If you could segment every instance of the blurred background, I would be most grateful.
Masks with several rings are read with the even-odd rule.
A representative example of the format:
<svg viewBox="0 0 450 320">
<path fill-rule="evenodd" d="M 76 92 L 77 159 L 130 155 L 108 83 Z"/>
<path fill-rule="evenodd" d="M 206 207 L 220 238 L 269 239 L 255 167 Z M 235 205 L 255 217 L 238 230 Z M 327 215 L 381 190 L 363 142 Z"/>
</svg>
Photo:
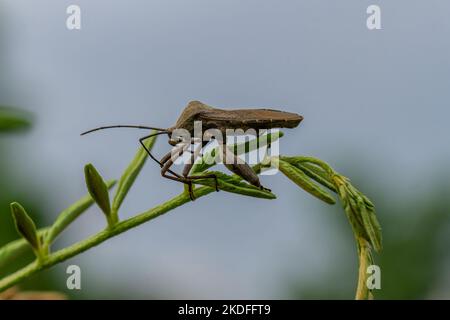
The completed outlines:
<svg viewBox="0 0 450 320">
<path fill-rule="evenodd" d="M 382 270 L 382 289 L 375 292 L 377 299 L 450 299 L 450 141 L 450 89 L 449 1 L 376 1 L 381 8 L 382 30 L 368 31 L 366 8 L 375 1 L 324 1 L 227 0 L 77 1 L 47 0 L 0 0 L 0 105 L 20 107 L 33 115 L 31 129 L 13 133 L 0 133 L 0 246 L 16 238 L 8 203 L 19 200 L 41 227 L 50 224 L 63 209 L 86 193 L 82 166 L 92 161 L 105 178 L 118 178 L 138 148 L 138 139 L 145 133 L 135 130 L 112 130 L 80 138 L 79 133 L 96 126 L 121 123 L 170 127 L 189 100 L 199 100 L 217 107 L 273 107 L 302 114 L 306 118 L 299 128 L 285 131 L 279 152 L 291 155 L 312 155 L 328 162 L 374 201 L 383 230 L 384 251 L 375 258 Z M 20 284 L 23 289 L 59 290 L 72 298 L 138 298 L 229 299 L 353 298 L 357 277 L 357 257 L 351 229 L 339 204 L 331 207 L 306 194 L 281 175 L 262 177 L 263 185 L 270 187 L 279 199 L 268 201 L 219 192 L 184 206 L 109 241 Z M 161 178 L 158 168 L 148 161 L 122 208 L 124 219 L 158 204 L 183 190 L 179 184 Z M 94 208 L 85 213 L 56 243 L 56 249 L 91 235 L 104 227 L 104 216 Z M 66 287 L 66 268 L 73 263 L 82 268 L 82 291 L 69 291 Z M 66 8 L 73 3 L 81 7 L 82 30 L 66 29 Z M 159 140 L 154 149 L 159 156 L 170 150 L 164 138 Z M 27 262 L 22 259 L 0 271 L 0 276 Z"/>
</svg>

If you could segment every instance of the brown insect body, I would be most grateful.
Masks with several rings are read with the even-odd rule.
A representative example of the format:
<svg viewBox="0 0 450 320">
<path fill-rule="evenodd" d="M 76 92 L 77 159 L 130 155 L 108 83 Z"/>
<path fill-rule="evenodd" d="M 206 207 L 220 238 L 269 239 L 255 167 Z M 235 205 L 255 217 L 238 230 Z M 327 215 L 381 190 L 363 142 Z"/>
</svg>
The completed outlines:
<svg viewBox="0 0 450 320">
<path fill-rule="evenodd" d="M 216 185 L 216 190 L 218 191 L 217 177 L 213 174 L 205 174 L 197 176 L 189 175 L 191 169 L 202 148 L 209 142 L 204 140 L 192 153 L 190 163 L 185 165 L 182 175 L 175 172 L 170 169 L 177 158 L 181 157 L 184 152 L 188 150 L 190 145 L 199 141 L 192 137 L 190 141 L 184 141 L 178 137 L 170 137 L 171 134 L 177 129 L 186 129 L 194 138 L 194 125 L 196 121 L 201 121 L 202 125 L 202 132 L 211 129 L 217 129 L 221 131 L 224 139 L 227 129 L 241 129 L 245 131 L 249 129 L 295 128 L 304 118 L 298 114 L 270 109 L 244 109 L 226 110 L 211 107 L 199 101 L 191 101 L 182 113 L 173 127 L 165 129 L 144 126 L 126 125 L 119 125 L 99 127 L 82 133 L 82 135 L 95 131 L 110 128 L 119 128 L 124 127 L 146 129 L 153 129 L 159 132 L 143 137 L 139 141 L 150 157 L 161 165 L 161 175 L 166 178 L 184 183 L 189 186 L 189 193 L 192 200 L 194 200 L 192 186 L 192 182 L 197 179 L 214 178 Z M 230 150 L 226 146 L 222 145 L 224 163 L 227 168 L 255 186 L 264 189 L 261 184 L 258 176 L 249 165 L 240 159 Z M 159 134 L 169 134 L 169 145 L 170 144 L 175 146 L 175 156 L 170 152 L 163 157 L 160 161 L 155 158 L 144 144 L 144 140 Z"/>
<path fill-rule="evenodd" d="M 211 107 L 199 101 L 191 101 L 182 113 L 173 127 L 168 129 L 171 132 L 176 129 L 186 129 L 193 135 L 195 121 L 201 121 L 203 130 L 213 129 L 218 129 L 224 133 L 226 129 L 235 129 L 239 128 L 245 131 L 249 129 L 296 128 L 304 118 L 298 114 L 271 109 L 244 109 L 226 110 Z"/>
<path fill-rule="evenodd" d="M 203 131 L 210 129 L 219 129 L 225 138 L 227 129 L 241 129 L 245 132 L 249 129 L 295 128 L 304 118 L 298 114 L 271 109 L 241 109 L 227 110 L 215 108 L 198 101 L 191 101 L 183 111 L 174 126 L 168 129 L 169 133 L 177 129 L 184 129 L 190 132 L 192 137 L 194 134 L 194 122 L 201 121 Z M 223 152 L 223 158 L 228 160 L 224 164 L 228 169 L 253 185 L 260 188 L 265 189 L 261 184 L 259 178 L 248 164 L 242 161 L 225 146 L 222 148 Z M 183 172 L 184 177 L 189 178 L 188 174 L 192 166 L 195 159 L 191 159 L 191 164 L 187 164 Z M 169 144 L 176 144 L 176 140 L 169 140 Z M 195 158 L 194 153 L 191 157 Z"/>
</svg>

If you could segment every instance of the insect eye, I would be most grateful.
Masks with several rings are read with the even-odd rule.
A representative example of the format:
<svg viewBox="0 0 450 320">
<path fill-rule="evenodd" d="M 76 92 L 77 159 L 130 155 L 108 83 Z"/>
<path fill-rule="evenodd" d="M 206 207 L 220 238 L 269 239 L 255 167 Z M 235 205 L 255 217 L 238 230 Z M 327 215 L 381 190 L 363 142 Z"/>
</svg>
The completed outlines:
<svg viewBox="0 0 450 320">
<path fill-rule="evenodd" d="M 169 144 L 174 146 L 178 144 L 179 143 L 181 143 L 185 140 L 181 137 L 177 137 L 169 139 Z"/>
</svg>

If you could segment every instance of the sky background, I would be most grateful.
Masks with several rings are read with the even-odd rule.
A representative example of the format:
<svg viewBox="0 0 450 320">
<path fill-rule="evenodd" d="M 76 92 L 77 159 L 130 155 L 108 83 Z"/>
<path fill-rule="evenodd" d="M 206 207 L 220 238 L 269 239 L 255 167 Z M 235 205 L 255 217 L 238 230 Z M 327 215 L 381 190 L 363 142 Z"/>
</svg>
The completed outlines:
<svg viewBox="0 0 450 320">
<path fill-rule="evenodd" d="M 189 100 L 198 100 L 217 107 L 271 107 L 302 114 L 305 119 L 297 129 L 287 130 L 280 144 L 280 153 L 310 155 L 324 159 L 343 174 L 356 177 L 353 183 L 412 198 L 428 189 L 450 158 L 449 138 L 450 26 L 448 1 L 365 1 L 185 0 L 121 1 L 1 0 L 0 5 L 0 59 L 2 67 L 0 78 L 1 103 L 22 107 L 35 113 L 35 122 L 32 133 L 10 138 L 15 151 L 9 156 L 21 170 L 11 169 L 11 175 L 24 186 L 32 176 L 37 191 L 52 198 L 48 215 L 49 223 L 64 208 L 85 193 L 83 165 L 92 162 L 105 178 L 118 178 L 133 156 L 143 132 L 130 130 L 113 130 L 83 137 L 78 134 L 95 126 L 122 123 L 167 127 L 172 125 Z M 79 264 L 83 273 L 83 289 L 94 292 L 113 283 L 141 293 L 173 298 L 286 298 L 285 284 L 293 277 L 306 284 L 314 282 L 338 259 L 347 259 L 349 274 L 356 271 L 355 247 L 343 246 L 343 239 L 351 237 L 350 227 L 345 235 L 331 227 L 334 211 L 297 188 L 281 175 L 262 177 L 262 183 L 278 195 L 278 199 L 271 201 L 244 197 L 220 192 L 191 203 L 70 260 L 54 270 L 64 276 L 64 268 L 70 264 Z M 148 161 L 121 209 L 123 219 L 152 207 L 182 191 L 180 184 L 161 178 L 157 167 Z M 104 226 L 104 217 L 95 210 L 91 210 L 60 240 L 59 245 L 65 245 L 92 234 Z M 66 8 L 71 4 L 80 5 L 82 12 L 82 30 L 73 32 L 66 29 Z M 382 30 L 369 31 L 366 26 L 366 8 L 373 3 L 381 6 Z M 162 137 L 153 150 L 161 156 L 170 150 Z"/>
</svg>

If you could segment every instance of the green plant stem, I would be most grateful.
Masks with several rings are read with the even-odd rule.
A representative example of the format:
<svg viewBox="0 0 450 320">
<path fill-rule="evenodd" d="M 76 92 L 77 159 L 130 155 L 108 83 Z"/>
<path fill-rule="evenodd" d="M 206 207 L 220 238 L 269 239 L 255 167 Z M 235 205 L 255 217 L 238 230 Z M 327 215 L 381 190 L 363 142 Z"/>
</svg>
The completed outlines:
<svg viewBox="0 0 450 320">
<path fill-rule="evenodd" d="M 24 238 L 20 238 L 9 243 L 1 247 L 0 254 L 0 270 L 11 261 L 19 257 L 28 252 L 31 252 L 31 248 L 28 243 Z M 43 236 L 52 228 L 49 227 L 38 230 L 39 236 Z"/>
<path fill-rule="evenodd" d="M 138 215 L 118 223 L 114 226 L 106 229 L 86 239 L 60 250 L 50 254 L 41 261 L 36 260 L 23 268 L 0 280 L 0 292 L 16 284 L 22 280 L 44 269 L 47 269 L 57 264 L 100 244 L 108 239 L 120 234 L 139 225 L 155 218 L 186 203 L 191 201 L 189 195 L 185 192 L 182 193 L 164 203 Z M 195 197 L 199 198 L 215 191 L 212 187 L 201 187 L 194 190 Z"/>
<path fill-rule="evenodd" d="M 364 300 L 373 298 L 367 286 L 367 267 L 371 264 L 370 257 L 370 249 L 366 240 L 360 237 L 356 238 L 358 249 L 359 261 L 358 280 L 355 298 L 355 300 Z"/>
</svg>

